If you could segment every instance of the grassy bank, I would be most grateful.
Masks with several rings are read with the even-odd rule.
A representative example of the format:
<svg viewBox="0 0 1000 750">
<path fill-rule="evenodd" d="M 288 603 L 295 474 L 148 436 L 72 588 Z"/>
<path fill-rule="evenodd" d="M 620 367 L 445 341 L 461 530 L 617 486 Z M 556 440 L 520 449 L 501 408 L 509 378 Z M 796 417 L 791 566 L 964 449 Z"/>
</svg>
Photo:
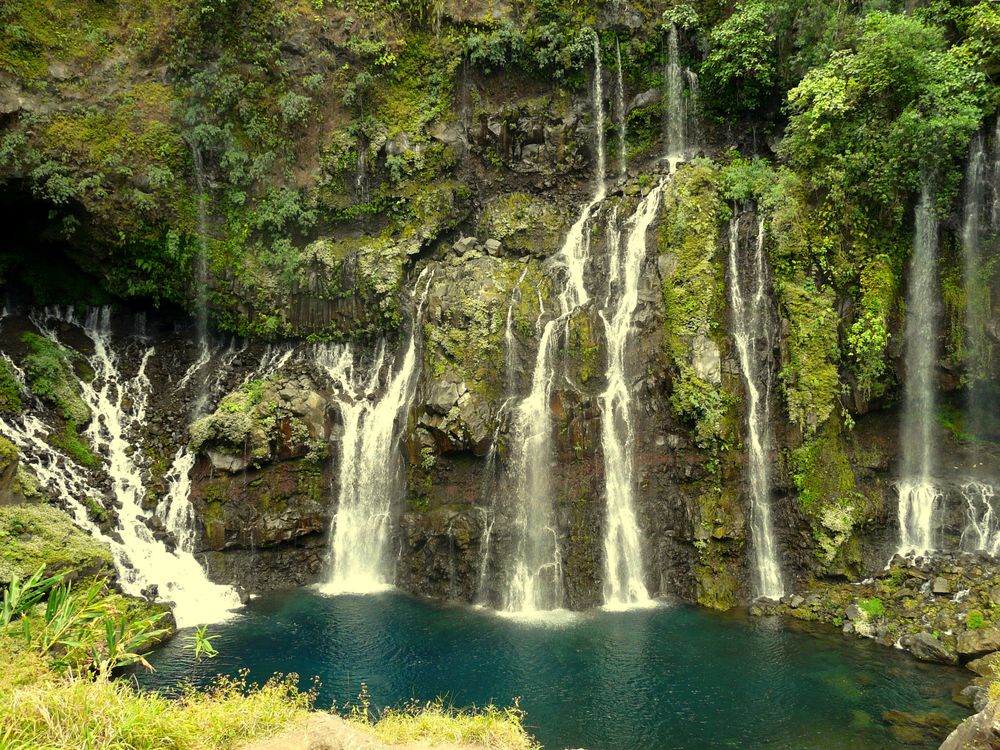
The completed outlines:
<svg viewBox="0 0 1000 750">
<path fill-rule="evenodd" d="M 162 615 L 108 590 L 100 580 L 70 587 L 61 577 L 42 580 L 41 573 L 25 582 L 15 577 L 0 596 L 0 739 L 0 750 L 218 750 L 237 748 L 307 719 L 315 710 L 313 693 L 299 690 L 297 676 L 275 677 L 261 685 L 221 677 L 208 689 L 186 688 L 177 698 L 141 691 L 131 681 L 112 677 L 120 666 L 143 662 L 140 651 L 162 636 Z M 364 696 L 350 713 L 348 722 L 392 746 L 417 740 L 428 744 L 451 743 L 495 750 L 534 750 L 538 746 L 523 728 L 518 708 L 457 711 L 439 703 L 410 706 L 373 715 Z"/>
</svg>

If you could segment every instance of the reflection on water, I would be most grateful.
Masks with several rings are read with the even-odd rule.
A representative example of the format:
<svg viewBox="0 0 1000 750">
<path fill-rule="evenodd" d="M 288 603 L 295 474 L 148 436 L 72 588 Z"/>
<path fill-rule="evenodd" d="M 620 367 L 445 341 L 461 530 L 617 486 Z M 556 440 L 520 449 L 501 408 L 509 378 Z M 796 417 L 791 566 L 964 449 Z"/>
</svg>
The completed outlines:
<svg viewBox="0 0 1000 750">
<path fill-rule="evenodd" d="M 314 675 L 320 677 L 319 705 L 345 705 L 356 698 L 364 681 L 376 706 L 447 696 L 454 705 L 509 704 L 519 696 L 530 726 L 547 748 L 584 747 L 591 750 L 742 748 L 850 750 L 936 747 L 941 738 L 928 736 L 924 744 L 901 744 L 881 717 L 886 710 L 944 713 L 954 724 L 965 715 L 949 698 L 969 677 L 961 670 L 920 664 L 895 651 L 812 627 L 732 614 L 721 615 L 681 605 L 626 612 L 592 611 L 558 623 L 523 623 L 476 608 L 431 605 L 398 595 L 324 597 L 305 590 L 254 601 L 238 618 L 213 628 L 221 657 L 195 665 L 182 635 L 149 659 L 158 671 L 138 676 L 144 687 L 169 689 L 185 679 L 203 683 L 219 672 L 229 674 L 248 667 L 252 679 L 262 681 L 275 672 L 297 672 L 306 688 Z"/>
</svg>

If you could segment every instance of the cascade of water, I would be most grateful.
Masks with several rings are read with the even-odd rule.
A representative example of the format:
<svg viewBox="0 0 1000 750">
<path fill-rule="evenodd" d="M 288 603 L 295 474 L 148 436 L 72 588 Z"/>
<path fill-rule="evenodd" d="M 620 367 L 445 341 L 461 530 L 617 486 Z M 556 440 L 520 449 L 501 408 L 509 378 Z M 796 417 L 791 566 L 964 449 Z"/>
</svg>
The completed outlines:
<svg viewBox="0 0 1000 750">
<path fill-rule="evenodd" d="M 628 223 L 629 229 L 626 243 L 614 242 L 610 265 L 611 286 L 617 289 L 617 298 L 609 321 L 602 309 L 601 316 L 605 327 L 608 353 L 607 388 L 600 398 L 602 414 L 602 442 L 604 457 L 607 513 L 604 544 L 604 605 L 610 608 L 624 608 L 648 603 L 650 599 L 644 580 L 641 538 L 635 512 L 634 489 L 634 433 L 631 412 L 631 384 L 626 364 L 626 356 L 633 326 L 633 315 L 638 303 L 640 274 L 647 250 L 646 238 L 649 227 L 658 214 L 668 174 L 642 200 Z M 608 307 L 614 298 L 609 289 Z"/>
<path fill-rule="evenodd" d="M 751 521 L 750 525 L 754 570 L 754 592 L 756 596 L 779 599 L 784 591 L 770 511 L 771 484 L 769 451 L 771 439 L 770 405 L 772 329 L 768 308 L 766 265 L 764 254 L 764 219 L 760 216 L 752 258 L 746 266 L 751 275 L 745 280 L 740 273 L 739 242 L 740 218 L 734 215 L 729 226 L 729 292 L 733 319 L 732 332 L 744 381 L 747 402 L 748 474 L 750 489 Z"/>
<path fill-rule="evenodd" d="M 512 430 L 515 437 L 511 465 L 515 473 L 515 495 L 520 507 L 515 520 L 517 545 L 510 579 L 503 607 L 508 612 L 529 612 L 559 608 L 563 602 L 562 564 L 549 488 L 549 475 L 552 456 L 552 425 L 550 411 L 550 400 L 553 371 L 551 359 L 552 339 L 557 320 L 549 320 L 544 327 L 538 349 L 530 392 L 518 406 L 514 415 Z"/>
<path fill-rule="evenodd" d="M 151 386 L 144 370 L 155 349 L 147 347 L 134 378 L 128 379 L 121 373 L 111 338 L 110 307 L 90 311 L 82 322 L 69 312 L 49 310 L 35 321 L 41 333 L 55 343 L 59 340 L 47 321 L 54 319 L 79 326 L 92 342 L 94 351 L 87 359 L 94 372 L 94 380 L 81 383 L 82 396 L 94 414 L 86 434 L 98 453 L 105 456 L 115 498 L 119 506 L 115 535 L 103 539 L 110 543 L 123 590 L 138 595 L 154 586 L 160 599 L 174 602 L 174 615 L 180 627 L 224 619 L 242 603 L 234 588 L 212 584 L 190 551 L 179 547 L 172 553 L 154 536 L 145 522 L 142 505 L 145 494 L 141 470 L 134 458 L 142 453 L 133 450 L 129 440 L 144 424 L 147 401 Z M 87 489 L 87 484 L 70 462 L 63 461 L 59 469 L 76 478 L 56 484 L 67 503 L 79 505 L 79 497 L 94 497 L 98 494 L 75 495 L 74 490 Z M 87 530 L 95 532 L 91 523 Z"/>
<path fill-rule="evenodd" d="M 589 299 L 584 280 L 584 274 L 589 257 L 590 243 L 589 225 L 594 210 L 605 198 L 606 190 L 603 92 L 599 42 L 595 37 L 594 46 L 594 62 L 595 66 L 593 95 L 596 138 L 595 188 L 591 199 L 581 212 L 569 231 L 558 256 L 559 261 L 566 270 L 567 281 L 559 297 L 562 314 L 566 314 L 586 303 Z"/>
<path fill-rule="evenodd" d="M 684 154 L 687 144 L 687 102 L 685 96 L 685 71 L 680 62 L 679 43 L 679 35 L 676 26 L 672 24 L 668 36 L 668 58 L 666 72 L 666 89 L 667 105 L 666 109 L 667 125 L 667 152 L 670 157 L 679 157 Z"/>
<path fill-rule="evenodd" d="M 936 263 L 938 239 L 938 222 L 929 185 L 925 185 L 915 212 L 915 232 L 910 266 L 906 305 L 905 353 L 906 379 L 901 434 L 903 453 L 898 512 L 900 538 L 898 551 L 902 554 L 926 552 L 935 549 L 935 527 L 940 495 L 933 482 L 933 424 L 936 404 L 934 382 L 937 334 L 937 306 Z"/>
<path fill-rule="evenodd" d="M 966 299 L 965 312 L 967 374 L 971 387 L 985 376 L 988 317 L 989 313 L 989 291 L 982 271 L 981 222 L 985 201 L 986 148 L 981 134 L 977 134 L 972 142 L 965 178 L 963 214 L 961 241 Z M 976 420 L 979 411 L 978 404 L 970 404 L 969 416 Z M 976 390 L 973 386 L 970 391 L 975 394 Z"/>
<path fill-rule="evenodd" d="M 966 505 L 965 509 L 966 523 L 961 537 L 960 548 L 967 551 L 983 551 L 992 556 L 1000 556 L 1000 514 L 995 506 L 997 501 L 995 488 L 990 484 L 977 481 L 970 481 L 962 486 L 962 494 Z"/>
<path fill-rule="evenodd" d="M 328 351 L 318 362 L 326 371 L 340 394 L 336 397 L 342 413 L 343 433 L 340 442 L 339 499 L 331 537 L 328 579 L 322 589 L 328 593 L 367 593 L 391 588 L 393 578 L 389 553 L 393 503 L 399 498 L 402 464 L 397 448 L 400 435 L 398 421 L 407 411 L 415 390 L 422 308 L 430 287 L 429 277 L 418 299 L 408 345 L 399 367 L 379 396 L 375 396 L 385 356 L 384 345 L 380 347 L 372 368 L 366 373 L 355 373 L 353 353 L 349 347 Z M 426 269 L 417 280 L 416 289 L 423 281 Z"/>
<path fill-rule="evenodd" d="M 619 40 L 616 39 L 616 62 L 617 66 L 616 91 L 616 105 L 619 121 L 619 173 L 623 178 L 627 173 L 627 115 L 625 101 L 621 52 Z"/>
<path fill-rule="evenodd" d="M 508 475 L 513 481 L 513 496 L 516 502 L 514 526 L 515 549 L 502 606 L 506 612 L 527 613 L 560 608 L 564 602 L 561 554 L 555 525 L 549 481 L 553 449 L 550 398 L 556 358 L 554 336 L 557 326 L 566 326 L 572 313 L 590 299 L 583 280 L 590 249 L 590 222 L 595 209 L 606 196 L 603 93 L 599 39 L 594 37 L 594 86 L 593 99 L 596 139 L 595 189 L 592 196 L 569 231 L 557 258 L 566 271 L 566 283 L 559 296 L 560 316 L 544 324 L 535 361 L 530 392 L 518 405 L 513 415 L 511 429 L 511 459 Z"/>
</svg>

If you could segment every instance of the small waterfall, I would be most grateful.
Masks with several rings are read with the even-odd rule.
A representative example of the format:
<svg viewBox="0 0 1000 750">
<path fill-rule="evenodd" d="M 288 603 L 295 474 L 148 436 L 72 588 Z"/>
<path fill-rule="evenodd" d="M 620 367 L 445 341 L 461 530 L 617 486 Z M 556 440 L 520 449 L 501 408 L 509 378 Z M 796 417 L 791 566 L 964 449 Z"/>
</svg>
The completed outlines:
<svg viewBox="0 0 1000 750">
<path fill-rule="evenodd" d="M 938 294 L 936 280 L 937 266 L 938 222 L 929 185 L 925 184 L 915 212 L 915 232 L 910 266 L 906 305 L 905 352 L 906 379 L 901 434 L 903 454 L 899 496 L 898 519 L 900 530 L 899 552 L 920 554 L 935 549 L 936 516 L 941 497 L 934 484 L 933 425 L 936 417 L 935 376 L 937 338 Z"/>
<path fill-rule="evenodd" d="M 596 140 L 595 189 L 590 201 L 581 212 L 577 220 L 570 229 L 557 257 L 566 271 L 567 281 L 559 297 L 562 315 L 566 315 L 586 303 L 590 299 L 583 279 L 589 257 L 590 243 L 589 225 L 593 212 L 606 196 L 606 161 L 605 157 L 603 93 L 599 40 L 595 37 L 594 46 L 594 62 L 595 66 L 593 99 Z"/>
<path fill-rule="evenodd" d="M 340 394 L 337 400 L 341 410 L 343 431 L 340 443 L 339 499 L 330 542 L 329 576 L 322 590 L 327 593 L 370 593 L 391 587 L 394 579 L 389 551 L 392 532 L 392 506 L 399 498 L 402 479 L 402 463 L 398 448 L 400 430 L 397 424 L 411 403 L 415 389 L 422 308 L 430 287 L 429 277 L 417 303 L 408 344 L 399 367 L 380 395 L 376 395 L 385 357 L 384 345 L 380 346 L 373 365 L 367 372 L 356 372 L 353 352 L 350 347 L 322 350 L 318 364 L 325 369 Z M 418 290 L 427 270 L 416 280 Z"/>
<path fill-rule="evenodd" d="M 764 245 L 764 219 L 760 216 L 752 256 L 746 265 L 750 278 L 742 278 L 739 237 L 740 218 L 734 215 L 729 225 L 729 292 L 732 315 L 732 332 L 744 381 L 747 404 L 748 471 L 751 513 L 750 526 L 754 573 L 753 580 L 755 596 L 779 600 L 784 592 L 778 552 L 772 524 L 770 503 L 771 485 L 769 452 L 771 440 L 770 391 L 772 379 L 771 353 L 773 348 Z"/>
<path fill-rule="evenodd" d="M 191 484 L 190 473 L 196 463 L 196 454 L 186 445 L 178 449 L 169 469 L 165 475 L 168 485 L 168 492 L 157 508 L 157 515 L 163 519 L 166 530 L 173 535 L 178 549 L 187 553 L 193 553 L 195 549 L 195 520 L 194 511 L 190 501 Z"/>
<path fill-rule="evenodd" d="M 982 551 L 994 557 L 1000 556 L 1000 514 L 996 505 L 998 501 L 995 488 L 990 484 L 971 480 L 962 486 L 962 495 L 965 502 L 965 515 L 966 523 L 961 537 L 960 548 L 965 551 Z"/>
<path fill-rule="evenodd" d="M 503 607 L 505 611 L 522 613 L 560 608 L 564 602 L 561 554 L 554 519 L 549 481 L 552 461 L 552 425 L 550 403 L 553 369 L 551 358 L 553 334 L 557 321 L 551 320 L 545 324 L 538 349 L 530 393 L 518 406 L 514 416 L 513 433 L 516 438 L 513 449 L 512 468 L 515 472 L 515 496 L 521 507 L 516 519 L 515 535 L 518 541 L 512 573 Z"/>
<path fill-rule="evenodd" d="M 619 174 L 624 178 L 627 174 L 627 115 L 624 92 L 622 60 L 621 56 L 620 41 L 616 39 L 616 107 L 619 120 Z"/>
<path fill-rule="evenodd" d="M 95 375 L 93 381 L 81 383 L 82 396 L 94 415 L 86 433 L 92 445 L 105 459 L 115 499 L 119 505 L 117 526 L 114 535 L 105 538 L 91 523 L 83 527 L 111 544 L 122 589 L 137 596 L 155 589 L 157 598 L 173 602 L 175 619 L 181 627 L 224 619 L 242 603 L 235 589 L 211 583 L 189 549 L 178 548 L 171 552 L 155 537 L 147 525 L 142 505 L 145 495 L 141 469 L 134 458 L 142 453 L 129 441 L 145 424 L 145 412 L 151 385 L 145 373 L 146 365 L 155 352 L 153 347 L 147 347 L 135 376 L 129 379 L 122 375 L 111 338 L 110 307 L 90 311 L 83 322 L 70 313 L 51 309 L 34 321 L 44 336 L 58 343 L 57 335 L 47 324 L 52 319 L 79 326 L 92 342 L 94 351 L 87 359 Z M 79 469 L 69 462 L 56 460 L 60 472 L 64 472 L 70 477 L 54 483 L 80 522 L 82 509 L 80 498 L 101 496 L 92 491 Z M 51 464 L 49 470 L 39 472 L 39 480 L 52 479 Z M 36 435 L 41 431 L 36 425 L 28 429 Z M 49 454 L 56 454 L 50 447 L 46 446 Z M 35 470 L 38 459 L 30 465 Z"/>
<path fill-rule="evenodd" d="M 512 455 L 508 472 L 516 504 L 514 529 L 515 549 L 502 606 L 505 611 L 513 613 L 529 613 L 563 607 L 564 599 L 561 553 L 551 494 L 550 477 L 553 458 L 552 422 L 550 399 L 556 361 L 555 328 L 567 326 L 572 313 L 590 300 L 583 280 L 590 249 L 590 223 L 595 209 L 606 196 L 603 91 L 599 39 L 594 35 L 594 83 L 593 100 L 596 138 L 595 186 L 593 195 L 569 231 L 557 258 L 566 273 L 566 282 L 559 296 L 560 316 L 545 323 L 537 351 L 529 394 L 519 403 L 513 415 L 511 433 Z"/>
<path fill-rule="evenodd" d="M 685 94 L 685 71 L 680 62 L 679 43 L 679 35 L 676 25 L 671 24 L 668 38 L 668 59 L 666 71 L 666 89 L 667 105 L 666 109 L 667 151 L 669 157 L 677 158 L 684 154 L 687 146 L 687 129 L 688 109 Z"/>
<path fill-rule="evenodd" d="M 641 538 L 635 510 L 634 432 L 631 411 L 631 396 L 633 384 L 628 372 L 626 357 L 633 327 L 633 315 L 638 303 L 640 275 L 647 252 L 646 238 L 649 227 L 658 214 L 668 177 L 660 180 L 641 202 L 628 222 L 629 230 L 626 243 L 615 242 L 610 264 L 610 284 L 618 294 L 610 320 L 600 311 L 605 327 L 608 351 L 607 388 L 601 396 L 602 434 L 607 512 L 604 545 L 604 605 L 609 608 L 623 608 L 650 603 L 650 598 L 644 580 Z M 613 298 L 609 290 L 609 306 Z"/>
</svg>

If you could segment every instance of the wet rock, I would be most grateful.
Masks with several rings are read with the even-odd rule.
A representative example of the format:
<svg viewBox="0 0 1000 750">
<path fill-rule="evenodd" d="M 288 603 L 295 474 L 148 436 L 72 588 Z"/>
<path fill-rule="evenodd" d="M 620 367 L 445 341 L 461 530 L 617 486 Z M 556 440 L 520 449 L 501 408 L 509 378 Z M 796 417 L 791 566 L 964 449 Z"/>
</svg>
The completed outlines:
<svg viewBox="0 0 1000 750">
<path fill-rule="evenodd" d="M 953 593 L 951 585 L 947 578 L 943 576 L 938 576 L 933 580 L 931 592 L 936 595 L 949 595 Z"/>
<path fill-rule="evenodd" d="M 1000 746 L 1000 705 L 993 703 L 983 708 L 980 712 L 964 721 L 948 736 L 940 747 L 940 750 L 997 750 Z"/>
<path fill-rule="evenodd" d="M 994 652 L 972 660 L 965 664 L 966 668 L 981 676 L 987 677 L 991 677 L 1000 670 L 1000 653 Z"/>
<path fill-rule="evenodd" d="M 963 660 L 978 658 L 996 651 L 1000 650 L 1000 631 L 996 628 L 991 627 L 965 631 L 959 635 L 957 643 L 957 652 Z"/>
<path fill-rule="evenodd" d="M 243 456 L 229 454 L 216 450 L 208 450 L 206 453 L 214 468 L 231 473 L 237 473 L 246 469 L 249 465 L 249 460 Z"/>
<path fill-rule="evenodd" d="M 947 649 L 943 643 L 929 633 L 922 631 L 917 633 L 904 636 L 900 639 L 900 645 L 918 659 L 925 661 L 949 664 L 955 664 L 958 660 L 957 655 Z"/>
<path fill-rule="evenodd" d="M 852 622 L 857 622 L 866 619 L 865 613 L 856 605 L 852 604 L 845 609 L 845 617 Z"/>
</svg>

